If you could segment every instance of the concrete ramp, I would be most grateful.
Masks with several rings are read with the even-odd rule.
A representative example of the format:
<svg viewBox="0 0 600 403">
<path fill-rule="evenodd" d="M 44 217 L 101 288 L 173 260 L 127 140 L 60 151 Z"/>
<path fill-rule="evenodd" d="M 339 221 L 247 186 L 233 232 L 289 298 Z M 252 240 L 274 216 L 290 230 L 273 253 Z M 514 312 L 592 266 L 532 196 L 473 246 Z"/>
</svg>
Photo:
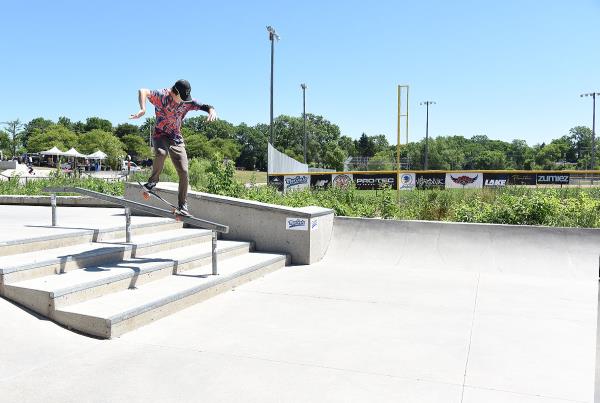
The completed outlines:
<svg viewBox="0 0 600 403">
<path fill-rule="evenodd" d="M 600 229 L 531 227 L 507 225 L 385 220 L 335 217 L 334 234 L 324 261 L 331 264 L 343 264 L 347 262 L 412 269 L 458 270 L 485 273 L 501 273 L 585 280 L 598 280 L 600 248 Z"/>
</svg>

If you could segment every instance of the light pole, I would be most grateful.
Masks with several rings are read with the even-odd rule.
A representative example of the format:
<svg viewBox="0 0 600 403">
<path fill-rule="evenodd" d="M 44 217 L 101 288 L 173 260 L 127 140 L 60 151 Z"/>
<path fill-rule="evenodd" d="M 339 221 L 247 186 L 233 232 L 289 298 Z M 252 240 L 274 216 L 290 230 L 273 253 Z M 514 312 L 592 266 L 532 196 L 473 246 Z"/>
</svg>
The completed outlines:
<svg viewBox="0 0 600 403">
<path fill-rule="evenodd" d="M 437 103 L 434 101 L 425 101 L 420 103 L 420 105 L 426 105 L 426 136 L 425 149 L 424 170 L 428 170 L 428 119 L 429 115 L 428 111 L 429 109 L 429 105 L 432 105 Z"/>
<path fill-rule="evenodd" d="M 271 65 L 270 88 L 270 139 L 269 141 L 272 146 L 274 139 L 273 132 L 273 89 L 274 67 L 274 46 L 275 40 L 279 40 L 280 38 L 273 27 L 267 25 L 267 30 L 269 34 L 269 39 L 271 42 Z"/>
<path fill-rule="evenodd" d="M 591 96 L 593 100 L 593 112 L 592 133 L 592 143 L 591 164 L 592 171 L 595 167 L 595 101 L 596 95 L 600 95 L 600 93 L 594 92 L 593 93 L 589 93 L 581 94 L 580 97 L 587 97 Z"/>
<path fill-rule="evenodd" d="M 303 84 L 302 82 L 301 87 L 303 91 L 303 122 L 304 144 L 304 163 L 307 164 L 307 143 L 306 122 L 306 100 L 305 93 L 307 86 L 304 82 Z"/>
</svg>

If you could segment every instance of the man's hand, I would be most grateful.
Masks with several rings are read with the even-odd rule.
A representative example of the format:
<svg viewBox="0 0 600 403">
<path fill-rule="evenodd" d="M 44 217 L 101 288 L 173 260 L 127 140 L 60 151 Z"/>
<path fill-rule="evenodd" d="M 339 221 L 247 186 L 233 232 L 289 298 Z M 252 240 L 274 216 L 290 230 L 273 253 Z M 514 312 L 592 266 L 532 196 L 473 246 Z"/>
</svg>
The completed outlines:
<svg viewBox="0 0 600 403">
<path fill-rule="evenodd" d="M 145 110 L 142 109 L 135 114 L 130 115 L 130 119 L 137 119 L 144 115 L 145 114 Z"/>
<path fill-rule="evenodd" d="M 213 108 L 211 108 L 207 117 L 207 122 L 211 122 L 216 120 L 217 119 L 217 115 L 215 109 Z"/>
</svg>

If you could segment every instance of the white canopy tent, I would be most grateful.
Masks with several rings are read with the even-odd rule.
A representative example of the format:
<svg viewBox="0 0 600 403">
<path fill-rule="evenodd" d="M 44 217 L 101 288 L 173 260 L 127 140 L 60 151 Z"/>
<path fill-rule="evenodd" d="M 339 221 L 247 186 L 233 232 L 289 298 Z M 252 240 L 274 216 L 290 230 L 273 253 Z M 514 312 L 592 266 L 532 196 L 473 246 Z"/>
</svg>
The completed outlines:
<svg viewBox="0 0 600 403">
<path fill-rule="evenodd" d="M 107 158 L 107 154 L 99 150 L 95 152 L 86 156 L 87 159 L 100 160 L 106 159 Z"/>
<path fill-rule="evenodd" d="M 92 164 L 94 167 L 96 171 L 98 171 L 102 169 L 101 162 L 99 161 L 106 159 L 107 159 L 107 154 L 99 150 L 95 152 L 86 156 L 86 158 L 92 160 L 96 160 L 96 164 Z"/>
<path fill-rule="evenodd" d="M 87 157 L 85 155 L 80 153 L 75 149 L 73 147 L 61 155 L 74 158 L 83 158 Z"/>
<path fill-rule="evenodd" d="M 48 150 L 40 152 L 39 154 L 44 155 L 50 155 L 59 156 L 64 155 L 64 152 L 63 152 L 55 146 L 54 147 Z"/>
<path fill-rule="evenodd" d="M 41 155 L 46 155 L 56 157 L 64 155 L 64 152 L 59 149 L 55 146 L 50 149 L 39 153 Z M 56 158 L 56 162 L 54 158 L 52 158 L 52 164 L 57 164 L 58 166 L 58 158 Z"/>
</svg>

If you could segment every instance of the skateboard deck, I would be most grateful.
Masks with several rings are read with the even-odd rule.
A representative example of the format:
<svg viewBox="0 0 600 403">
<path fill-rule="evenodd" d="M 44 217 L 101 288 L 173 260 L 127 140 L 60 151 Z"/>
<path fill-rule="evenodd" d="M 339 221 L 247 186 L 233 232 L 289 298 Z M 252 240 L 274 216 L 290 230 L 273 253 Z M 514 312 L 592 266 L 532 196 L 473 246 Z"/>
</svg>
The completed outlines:
<svg viewBox="0 0 600 403">
<path fill-rule="evenodd" d="M 147 190 L 141 182 L 137 181 L 141 188 L 142 195 L 145 200 L 149 200 L 151 196 L 159 200 L 169 206 L 171 211 L 175 217 L 176 221 L 181 221 L 181 217 L 194 217 L 189 214 L 182 214 L 178 207 L 168 201 L 152 190 Z"/>
</svg>

